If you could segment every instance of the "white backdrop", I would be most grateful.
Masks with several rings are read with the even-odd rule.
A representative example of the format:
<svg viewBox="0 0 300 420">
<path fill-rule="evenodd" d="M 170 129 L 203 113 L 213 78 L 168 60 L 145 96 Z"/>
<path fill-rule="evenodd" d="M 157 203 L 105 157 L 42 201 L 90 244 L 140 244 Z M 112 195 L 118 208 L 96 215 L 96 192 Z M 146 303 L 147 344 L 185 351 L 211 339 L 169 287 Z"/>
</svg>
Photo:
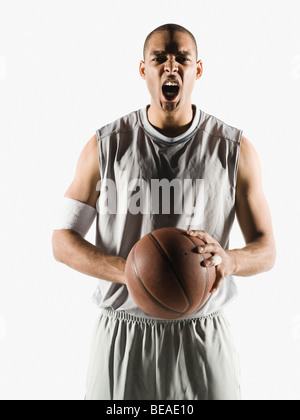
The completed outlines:
<svg viewBox="0 0 300 420">
<path fill-rule="evenodd" d="M 57 199 L 64 194 L 72 179 L 80 152 L 96 129 L 134 110 L 144 107 L 150 100 L 146 85 L 139 77 L 138 66 L 145 37 L 151 30 L 164 23 L 178 23 L 190 29 L 198 40 L 200 56 L 204 64 L 204 76 L 198 83 L 192 99 L 201 109 L 242 130 L 258 151 L 263 169 L 265 192 L 271 209 L 278 250 L 277 265 L 271 272 L 250 278 L 237 278 L 241 296 L 227 309 L 240 358 L 242 377 L 243 398 L 259 400 L 300 399 L 300 343 L 299 220 L 300 45 L 300 2 L 296 0 L 233 0 L 137 1 L 112 0 L 108 2 L 97 0 L 0 0 L 0 194 L 0 242 L 0 399 L 83 399 L 91 335 L 97 311 L 90 299 L 98 281 L 54 262 L 51 249 L 52 217 Z M 236 224 L 232 236 L 232 247 L 244 246 Z M 92 230 L 87 238 L 92 242 L 95 236 Z"/>
</svg>

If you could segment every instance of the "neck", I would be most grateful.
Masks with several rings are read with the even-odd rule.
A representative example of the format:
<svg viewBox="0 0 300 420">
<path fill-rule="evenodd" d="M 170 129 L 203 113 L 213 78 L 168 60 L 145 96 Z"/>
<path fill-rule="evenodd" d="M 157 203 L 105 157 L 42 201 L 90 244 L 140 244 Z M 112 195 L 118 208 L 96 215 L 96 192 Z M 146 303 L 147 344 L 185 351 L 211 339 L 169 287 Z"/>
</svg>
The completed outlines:
<svg viewBox="0 0 300 420">
<path fill-rule="evenodd" d="M 182 109 L 169 112 L 159 108 L 152 103 L 148 111 L 148 119 L 151 125 L 155 128 L 162 134 L 168 137 L 175 137 L 179 136 L 188 130 L 191 125 L 193 121 L 194 116 L 194 112 L 191 103 Z"/>
</svg>

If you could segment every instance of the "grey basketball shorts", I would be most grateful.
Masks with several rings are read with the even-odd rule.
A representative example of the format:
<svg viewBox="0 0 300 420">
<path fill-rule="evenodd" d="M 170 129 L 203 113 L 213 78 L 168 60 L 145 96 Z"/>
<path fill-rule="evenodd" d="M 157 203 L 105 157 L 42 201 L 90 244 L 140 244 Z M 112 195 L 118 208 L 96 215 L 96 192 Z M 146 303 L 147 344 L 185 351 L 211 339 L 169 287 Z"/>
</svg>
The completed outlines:
<svg viewBox="0 0 300 420">
<path fill-rule="evenodd" d="M 228 323 L 222 312 L 199 318 L 173 321 L 141 318 L 135 317 L 123 311 L 115 311 L 111 309 L 101 309 L 93 333 L 87 379 L 86 400 L 241 400 L 240 391 L 239 370 L 237 357 Z"/>
</svg>

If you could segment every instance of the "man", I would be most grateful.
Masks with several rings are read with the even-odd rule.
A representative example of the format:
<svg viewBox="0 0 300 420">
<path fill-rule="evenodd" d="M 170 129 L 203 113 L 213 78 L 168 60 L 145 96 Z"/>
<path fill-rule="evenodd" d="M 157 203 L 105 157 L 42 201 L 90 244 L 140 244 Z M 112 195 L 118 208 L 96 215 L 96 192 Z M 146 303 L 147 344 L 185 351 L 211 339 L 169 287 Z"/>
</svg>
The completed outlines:
<svg viewBox="0 0 300 420">
<path fill-rule="evenodd" d="M 180 25 L 168 24 L 154 30 L 145 40 L 144 59 L 140 64 L 140 76 L 146 81 L 151 97 L 151 105 L 144 109 L 130 114 L 98 130 L 84 148 L 79 160 L 74 180 L 65 195 L 65 214 L 63 222 L 53 232 L 53 252 L 57 260 L 81 272 L 99 279 L 99 286 L 94 296 L 95 303 L 101 308 L 94 332 L 88 373 L 86 400 L 116 399 L 133 400 L 237 400 L 241 398 L 236 356 L 228 325 L 221 310 L 237 295 L 233 276 L 251 276 L 271 269 L 275 261 L 275 249 L 270 212 L 262 189 L 261 170 L 257 155 L 249 140 L 242 136 L 242 132 L 205 113 L 192 104 L 191 97 L 195 82 L 201 78 L 203 70 L 202 62 L 198 59 L 197 44 L 192 34 Z M 217 275 L 210 299 L 200 311 L 187 319 L 171 321 L 155 319 L 140 310 L 128 294 L 124 272 L 126 259 L 132 246 L 143 236 L 151 231 L 166 226 L 185 228 L 189 235 L 201 238 L 206 244 L 196 252 L 203 253 L 210 252 L 213 256 L 205 261 L 206 266 L 215 266 Z M 174 212 L 174 202 L 169 214 L 145 211 L 133 211 L 128 203 L 143 182 L 149 185 L 153 179 L 204 180 L 202 211 L 197 205 L 190 214 Z M 240 249 L 229 250 L 229 235 L 236 214 L 247 245 Z M 97 214 L 96 247 L 83 239 Z M 109 188 L 117 194 L 115 202 L 108 192 Z M 134 178 L 136 187 L 127 187 Z"/>
</svg>

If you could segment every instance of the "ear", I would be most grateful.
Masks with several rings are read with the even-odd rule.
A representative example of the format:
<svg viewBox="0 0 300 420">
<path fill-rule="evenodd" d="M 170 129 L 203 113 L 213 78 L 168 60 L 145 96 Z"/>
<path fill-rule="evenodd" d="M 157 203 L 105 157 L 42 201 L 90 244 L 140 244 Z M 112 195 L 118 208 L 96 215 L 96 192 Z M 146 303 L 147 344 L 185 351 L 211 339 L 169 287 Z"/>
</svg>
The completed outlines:
<svg viewBox="0 0 300 420">
<path fill-rule="evenodd" d="M 141 60 L 140 63 L 139 67 L 139 71 L 141 76 L 144 80 L 146 79 L 145 64 L 145 62 Z"/>
<path fill-rule="evenodd" d="M 199 60 L 196 65 L 197 65 L 196 78 L 196 80 L 199 80 L 201 77 L 203 73 L 203 64 L 201 60 Z"/>
</svg>

